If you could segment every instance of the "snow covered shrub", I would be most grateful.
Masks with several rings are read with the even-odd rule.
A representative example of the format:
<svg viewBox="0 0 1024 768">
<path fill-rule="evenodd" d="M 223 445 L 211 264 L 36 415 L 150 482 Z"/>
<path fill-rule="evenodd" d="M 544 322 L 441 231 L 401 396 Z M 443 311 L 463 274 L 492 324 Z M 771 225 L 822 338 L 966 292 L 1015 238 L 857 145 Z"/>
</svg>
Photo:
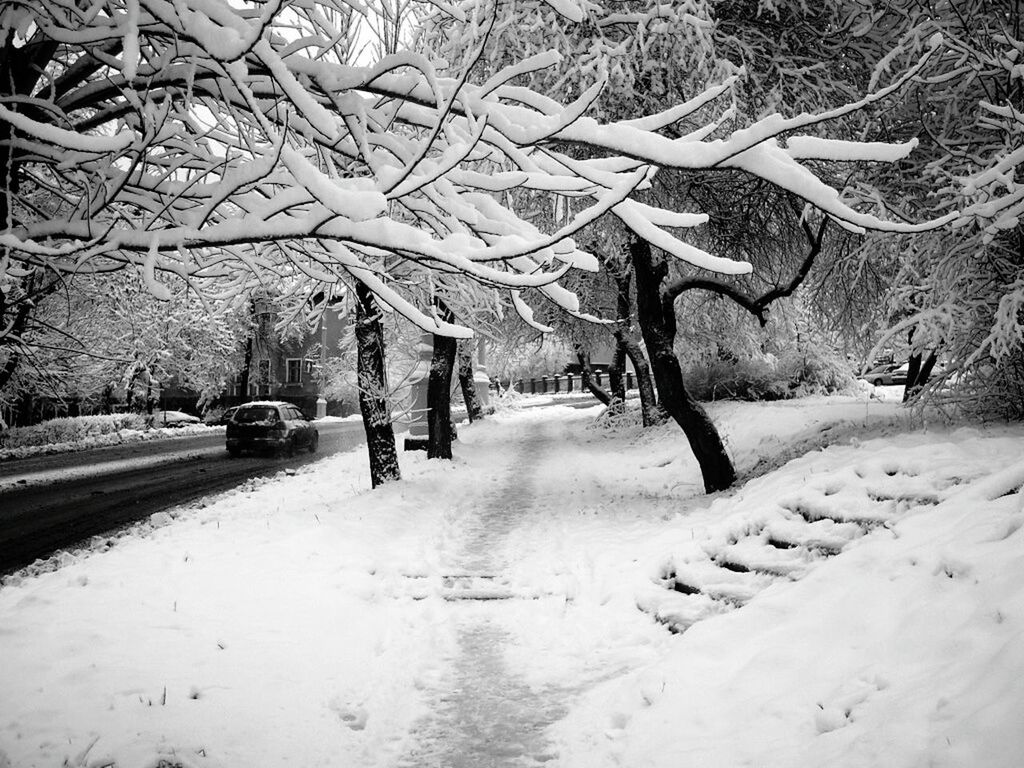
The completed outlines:
<svg viewBox="0 0 1024 768">
<path fill-rule="evenodd" d="M 686 384 L 692 395 L 699 400 L 732 399 L 754 401 L 760 400 L 771 401 L 813 394 L 826 394 L 846 391 L 853 386 L 854 379 L 845 361 L 830 351 L 806 350 L 784 354 L 780 359 L 770 355 L 750 359 L 728 360 L 715 360 L 691 364 L 684 373 Z"/>
<path fill-rule="evenodd" d="M 54 419 L 35 425 L 11 429 L 0 433 L 0 448 L 15 448 L 81 442 L 89 438 L 116 433 L 126 429 L 142 431 L 146 429 L 145 414 L 126 413 L 117 414 L 63 418 Z"/>
<path fill-rule="evenodd" d="M 770 357 L 750 360 L 716 360 L 691 365 L 684 372 L 686 386 L 695 399 L 707 401 L 723 399 L 754 400 L 778 400 L 792 396 L 786 382 L 776 370 L 775 363 Z"/>
<path fill-rule="evenodd" d="M 497 397 L 492 398 L 492 404 L 495 412 L 500 412 L 510 410 L 516 410 L 521 409 L 524 395 L 510 386 L 506 389 L 500 389 Z"/>
<path fill-rule="evenodd" d="M 606 408 L 587 428 L 591 430 L 619 435 L 638 431 L 643 428 L 642 412 L 639 404 L 618 402 L 612 407 Z"/>
<path fill-rule="evenodd" d="M 800 396 L 812 394 L 830 394 L 850 391 L 855 381 L 850 365 L 843 357 L 827 349 L 816 349 L 811 351 L 795 352 L 782 356 L 779 362 L 779 370 L 789 386 L 791 396 Z"/>
<path fill-rule="evenodd" d="M 1019 349 L 1013 353 L 1005 355 L 996 363 L 977 364 L 965 371 L 954 371 L 944 377 L 935 378 L 926 388 L 920 401 L 923 405 L 936 407 L 951 415 L 964 416 L 977 419 L 1014 420 L 1024 420 L 1024 350 Z"/>
</svg>

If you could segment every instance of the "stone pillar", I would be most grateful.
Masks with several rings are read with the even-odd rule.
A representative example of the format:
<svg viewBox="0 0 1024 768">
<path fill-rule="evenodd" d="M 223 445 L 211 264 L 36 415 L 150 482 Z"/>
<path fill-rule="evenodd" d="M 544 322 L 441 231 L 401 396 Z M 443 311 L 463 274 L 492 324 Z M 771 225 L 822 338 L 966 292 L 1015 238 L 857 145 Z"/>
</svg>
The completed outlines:
<svg viewBox="0 0 1024 768">
<path fill-rule="evenodd" d="M 404 444 L 404 450 L 427 450 L 429 436 L 428 413 L 428 383 L 433 351 L 433 339 L 431 333 L 424 332 L 416 346 L 417 362 L 410 376 L 409 414 L 408 418 L 409 432 Z"/>
<path fill-rule="evenodd" d="M 490 378 L 487 372 L 486 363 L 486 344 L 483 338 L 478 336 L 476 346 L 477 354 L 474 369 L 473 381 L 478 401 L 485 414 L 490 410 Z"/>
</svg>

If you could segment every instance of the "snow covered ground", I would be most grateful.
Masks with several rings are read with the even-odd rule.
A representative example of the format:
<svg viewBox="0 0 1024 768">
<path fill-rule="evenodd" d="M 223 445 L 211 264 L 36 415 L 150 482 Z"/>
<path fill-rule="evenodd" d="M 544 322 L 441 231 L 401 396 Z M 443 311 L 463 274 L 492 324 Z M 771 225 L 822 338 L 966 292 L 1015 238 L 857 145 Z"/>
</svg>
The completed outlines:
<svg viewBox="0 0 1024 768">
<path fill-rule="evenodd" d="M 705 496 L 683 437 L 674 426 L 611 433 L 589 427 L 599 409 L 517 408 L 461 429 L 453 463 L 429 462 L 420 454 L 403 454 L 403 482 L 370 492 L 362 450 L 339 455 L 151 520 L 109 546 L 74 554 L 7 579 L 0 591 L 0 767 L 332 766 L 344 768 L 534 766 L 1018 766 L 1024 746 L 1024 508 L 1024 428 L 908 428 L 896 403 L 850 398 L 812 398 L 772 404 L 720 403 L 712 408 L 746 483 L 733 493 Z"/>
</svg>

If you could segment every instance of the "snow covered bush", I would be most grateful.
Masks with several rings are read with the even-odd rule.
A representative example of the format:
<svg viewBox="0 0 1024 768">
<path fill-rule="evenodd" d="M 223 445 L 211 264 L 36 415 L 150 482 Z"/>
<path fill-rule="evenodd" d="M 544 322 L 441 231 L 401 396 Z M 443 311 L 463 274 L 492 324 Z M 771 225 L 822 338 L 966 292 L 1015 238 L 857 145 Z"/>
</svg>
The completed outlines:
<svg viewBox="0 0 1024 768">
<path fill-rule="evenodd" d="M 752 400 L 780 400 L 812 394 L 832 394 L 850 391 L 854 384 L 854 379 L 848 363 L 840 357 L 816 347 L 808 347 L 802 350 L 794 349 L 777 358 L 770 355 L 728 360 L 716 360 L 690 365 L 685 372 L 688 389 L 697 399 L 707 401 L 723 399 Z"/>
<path fill-rule="evenodd" d="M 780 400 L 792 396 L 789 383 L 773 361 L 761 357 L 760 359 L 718 360 L 689 366 L 684 372 L 687 388 L 696 399 L 703 401 L 726 399 L 751 400 Z"/>
<path fill-rule="evenodd" d="M 30 426 L 12 428 L 0 432 L 0 448 L 6 449 L 83 442 L 91 438 L 114 434 L 126 430 L 142 431 L 146 429 L 146 414 L 124 413 L 117 414 L 71 417 L 54 419 Z"/>
</svg>

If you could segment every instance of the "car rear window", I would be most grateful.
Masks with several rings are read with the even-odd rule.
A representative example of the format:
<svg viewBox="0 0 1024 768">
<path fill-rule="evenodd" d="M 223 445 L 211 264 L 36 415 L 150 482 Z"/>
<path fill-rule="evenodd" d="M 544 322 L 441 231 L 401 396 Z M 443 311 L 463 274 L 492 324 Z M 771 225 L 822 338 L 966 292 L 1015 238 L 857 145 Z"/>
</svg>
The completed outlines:
<svg viewBox="0 0 1024 768">
<path fill-rule="evenodd" d="M 268 421 L 276 421 L 278 418 L 277 409 L 269 406 L 238 409 L 233 418 L 236 423 L 254 423 Z"/>
</svg>

